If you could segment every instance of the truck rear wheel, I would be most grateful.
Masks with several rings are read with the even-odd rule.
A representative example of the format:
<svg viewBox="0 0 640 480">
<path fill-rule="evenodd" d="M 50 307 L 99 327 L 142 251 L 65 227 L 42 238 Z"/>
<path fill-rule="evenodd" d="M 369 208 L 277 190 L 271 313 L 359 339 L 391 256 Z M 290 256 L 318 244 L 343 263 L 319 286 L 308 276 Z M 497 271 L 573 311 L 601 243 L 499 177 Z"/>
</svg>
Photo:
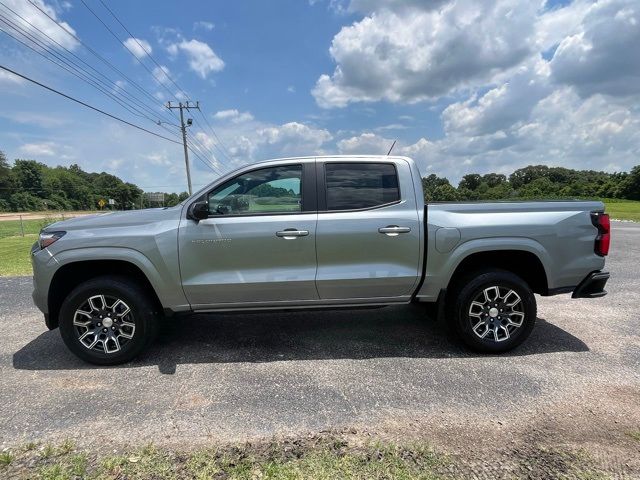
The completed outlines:
<svg viewBox="0 0 640 480">
<path fill-rule="evenodd" d="M 123 277 L 113 276 L 103 276 L 92 279 L 77 286 L 66 298 L 61 307 L 59 319 L 59 326 L 62 338 L 69 349 L 78 357 L 88 362 L 100 365 L 114 365 L 128 362 L 137 356 L 155 337 L 157 329 L 157 321 L 153 305 L 147 293 L 135 283 Z"/>
<path fill-rule="evenodd" d="M 497 353 L 510 350 L 521 344 L 530 334 L 535 324 L 537 307 L 534 293 L 526 282 L 511 272 L 495 269 L 476 272 L 464 278 L 453 287 L 448 305 L 448 317 L 453 322 L 456 332 L 463 342 L 476 351 Z"/>
</svg>

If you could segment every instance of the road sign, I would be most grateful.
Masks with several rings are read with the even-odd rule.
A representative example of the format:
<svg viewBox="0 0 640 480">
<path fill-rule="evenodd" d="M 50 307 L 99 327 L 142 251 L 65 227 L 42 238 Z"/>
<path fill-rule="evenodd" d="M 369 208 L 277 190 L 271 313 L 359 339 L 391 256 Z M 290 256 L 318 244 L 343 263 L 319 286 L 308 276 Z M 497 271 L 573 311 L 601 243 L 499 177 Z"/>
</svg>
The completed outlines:
<svg viewBox="0 0 640 480">
<path fill-rule="evenodd" d="M 98 204 L 101 209 L 106 205 L 106 201 L 103 199 L 99 199 Z"/>
<path fill-rule="evenodd" d="M 109 199 L 108 202 L 109 205 L 115 205 L 115 203 L 116 203 L 114 199 Z"/>
</svg>

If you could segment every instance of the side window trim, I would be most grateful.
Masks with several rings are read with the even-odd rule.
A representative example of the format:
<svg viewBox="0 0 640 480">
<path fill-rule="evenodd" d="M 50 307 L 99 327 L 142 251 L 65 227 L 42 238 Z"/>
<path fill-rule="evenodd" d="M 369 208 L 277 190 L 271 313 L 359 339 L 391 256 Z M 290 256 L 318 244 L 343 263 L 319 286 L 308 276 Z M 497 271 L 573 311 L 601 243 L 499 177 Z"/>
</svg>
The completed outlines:
<svg viewBox="0 0 640 480">
<path fill-rule="evenodd" d="M 402 202 L 402 191 L 399 178 L 397 165 L 393 162 L 353 162 L 342 160 L 336 160 L 334 161 L 324 161 L 316 163 L 316 181 L 317 189 L 318 213 L 344 213 L 366 211 L 374 210 L 398 204 Z M 355 209 L 335 210 L 328 210 L 327 197 L 328 193 L 326 177 L 326 164 L 363 164 L 372 163 L 389 165 L 393 166 L 398 184 L 398 200 L 374 206 Z"/>
<path fill-rule="evenodd" d="M 256 212 L 222 215 L 209 214 L 208 218 L 228 218 L 258 216 L 291 215 L 296 215 L 312 213 L 317 211 L 317 197 L 315 177 L 316 177 L 315 162 L 311 163 L 307 162 L 297 163 L 291 163 L 263 166 L 244 171 L 222 183 L 228 183 L 239 177 L 256 171 L 284 166 L 301 166 L 301 190 L 300 194 L 302 203 L 300 211 L 284 212 L 266 212 L 262 213 Z M 211 193 L 222 185 L 221 183 L 213 187 L 194 201 L 205 201 Z"/>
</svg>

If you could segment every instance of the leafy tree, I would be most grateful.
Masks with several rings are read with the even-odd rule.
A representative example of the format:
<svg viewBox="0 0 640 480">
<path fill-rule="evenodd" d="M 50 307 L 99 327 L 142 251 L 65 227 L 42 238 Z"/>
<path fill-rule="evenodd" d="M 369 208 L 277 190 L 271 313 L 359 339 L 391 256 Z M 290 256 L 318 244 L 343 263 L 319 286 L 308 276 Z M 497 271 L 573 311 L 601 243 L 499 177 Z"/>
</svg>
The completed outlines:
<svg viewBox="0 0 640 480">
<path fill-rule="evenodd" d="M 439 177 L 434 174 L 430 174 L 429 176 L 422 178 L 422 183 L 424 195 L 426 201 L 434 201 L 434 192 L 438 187 L 447 185 L 451 186 L 448 179 Z"/>
<path fill-rule="evenodd" d="M 509 180 L 514 189 L 518 189 L 525 185 L 530 183 L 539 178 L 546 178 L 549 174 L 549 167 L 542 165 L 535 166 L 529 166 L 516 170 L 510 175 Z"/>
<path fill-rule="evenodd" d="M 640 200 L 640 165 L 636 165 L 638 166 L 633 167 L 631 171 L 627 177 L 621 182 L 620 188 L 620 192 L 623 197 L 629 199 Z"/>
<path fill-rule="evenodd" d="M 489 188 L 494 188 L 506 182 L 507 180 L 506 176 L 502 174 L 490 173 L 482 176 L 482 183 L 487 184 Z"/>
<path fill-rule="evenodd" d="M 459 189 L 466 189 L 472 191 L 476 191 L 482 182 L 482 176 L 478 174 L 468 174 L 463 176 L 458 186 Z"/>
<path fill-rule="evenodd" d="M 12 210 L 20 212 L 23 211 L 34 211 L 41 210 L 45 207 L 42 199 L 27 191 L 21 191 L 11 195 L 9 199 L 9 204 Z"/>
<path fill-rule="evenodd" d="M 15 180 L 10 165 L 4 153 L 0 150 L 0 200 L 3 200 L 0 204 L 0 210 L 9 210 L 9 204 L 8 200 L 9 198 L 15 190 Z"/>
<path fill-rule="evenodd" d="M 16 180 L 17 186 L 20 189 L 29 191 L 33 194 L 39 196 L 44 196 L 43 185 L 44 180 L 43 175 L 43 170 L 47 168 L 45 165 L 33 160 L 23 160 L 17 159 L 14 163 L 12 170 L 13 175 Z"/>
<path fill-rule="evenodd" d="M 433 201 L 454 201 L 459 199 L 458 193 L 454 187 L 448 183 L 446 184 L 442 184 L 433 189 L 432 197 L 433 195 Z"/>
</svg>

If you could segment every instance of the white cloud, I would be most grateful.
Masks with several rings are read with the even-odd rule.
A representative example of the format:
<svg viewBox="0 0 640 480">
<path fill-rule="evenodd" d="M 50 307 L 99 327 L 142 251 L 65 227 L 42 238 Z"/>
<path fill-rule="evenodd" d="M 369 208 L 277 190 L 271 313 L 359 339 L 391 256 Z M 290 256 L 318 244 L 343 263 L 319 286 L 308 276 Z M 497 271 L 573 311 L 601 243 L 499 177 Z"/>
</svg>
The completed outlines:
<svg viewBox="0 0 640 480">
<path fill-rule="evenodd" d="M 9 72 L 3 71 L 5 70 L 0 70 L 0 84 L 12 84 L 17 85 L 25 83 L 25 80 Z"/>
<path fill-rule="evenodd" d="M 21 154 L 28 156 L 35 159 L 39 157 L 54 157 L 58 160 L 67 160 L 75 158 L 73 154 L 73 149 L 68 146 L 49 141 L 45 142 L 41 142 L 27 143 L 20 146 L 18 150 Z"/>
<path fill-rule="evenodd" d="M 161 85 L 169 86 L 173 85 L 170 79 L 171 72 L 169 68 L 163 65 L 154 68 L 152 71 L 153 76 L 157 83 Z"/>
<path fill-rule="evenodd" d="M 52 142 L 45 142 L 41 143 L 28 143 L 23 145 L 19 148 L 20 152 L 21 152 L 27 155 L 40 156 L 52 156 L 56 154 L 56 145 Z"/>
<path fill-rule="evenodd" d="M 4 4 L 25 20 L 16 19 L 16 23 L 20 24 L 23 27 L 27 27 L 27 22 L 48 36 L 67 49 L 75 49 L 79 44 L 70 34 L 76 35 L 75 30 L 67 23 L 63 21 L 59 18 L 59 12 L 56 7 L 57 4 L 48 4 L 42 0 L 33 0 L 33 3 L 42 10 L 40 10 L 29 2 L 22 0 L 4 0 Z M 47 15 L 57 21 L 61 26 L 56 25 Z M 58 48 L 55 44 L 52 48 Z"/>
<path fill-rule="evenodd" d="M 574 34 L 579 30 L 580 25 L 589 9 L 593 4 L 593 0 L 576 0 L 562 7 L 557 7 L 544 12 L 539 16 L 536 22 L 536 32 L 535 37 L 536 43 L 541 50 L 544 51 L 559 44 L 566 37 Z"/>
<path fill-rule="evenodd" d="M 225 110 L 219 111 L 214 114 L 214 119 L 222 121 L 229 121 L 235 123 L 240 123 L 250 121 L 254 119 L 253 115 L 249 112 L 240 112 L 236 109 Z"/>
<path fill-rule="evenodd" d="M 640 46 L 640 4 L 635 0 L 603 0 L 593 5 L 584 17 L 578 33 L 565 37 L 560 44 L 550 64 L 553 79 L 557 82 L 575 86 L 580 95 L 584 97 L 597 93 L 602 93 L 614 96 L 623 96 L 640 93 L 640 55 L 638 54 Z"/>
<path fill-rule="evenodd" d="M 216 25 L 212 22 L 204 21 L 195 21 L 193 25 L 193 29 L 196 30 L 201 30 L 210 31 L 214 29 Z"/>
<path fill-rule="evenodd" d="M 369 132 L 367 132 L 360 135 L 341 140 L 337 143 L 338 151 L 344 154 L 354 154 L 381 155 L 387 153 L 393 143 L 393 139 L 388 139 Z"/>
<path fill-rule="evenodd" d="M 176 56 L 180 52 L 184 53 L 188 60 L 189 67 L 202 78 L 206 78 L 212 72 L 217 72 L 222 70 L 225 65 L 222 59 L 219 58 L 210 46 L 206 43 L 193 39 L 188 41 L 183 39 L 175 43 L 169 44 L 166 49 L 172 56 Z"/>
<path fill-rule="evenodd" d="M 394 10 L 383 8 L 372 13 L 362 20 L 342 29 L 333 39 L 329 52 L 338 65 L 332 75 L 322 74 L 311 92 L 321 107 L 343 107 L 352 102 L 385 100 L 393 102 L 413 102 L 444 96 L 466 87 L 490 82 L 496 73 L 514 67 L 533 54 L 533 42 L 536 14 L 542 3 L 513 0 L 502 0 L 494 2 L 477 2 L 470 0 L 460 0 L 442 6 L 438 9 L 424 8 L 409 8 L 402 6 Z"/>
<path fill-rule="evenodd" d="M 552 91 L 548 81 L 548 67 L 546 61 L 538 60 L 522 67 L 502 84 L 491 89 L 480 97 L 474 95 L 464 101 L 453 103 L 444 109 L 442 116 L 445 132 L 472 135 L 479 135 L 491 133 L 511 127 L 515 123 L 526 120 L 537 103 Z"/>
<path fill-rule="evenodd" d="M 135 38 L 132 37 L 125 40 L 124 43 L 125 46 L 136 58 L 141 59 L 151 54 L 152 52 L 152 48 L 149 42 L 143 39 Z"/>
<path fill-rule="evenodd" d="M 322 153 L 322 146 L 333 138 L 328 130 L 311 127 L 301 123 L 295 122 L 290 122 L 279 126 L 273 126 L 259 130 L 258 132 L 257 146 L 262 148 L 266 155 L 285 156 L 310 155 Z"/>
</svg>

